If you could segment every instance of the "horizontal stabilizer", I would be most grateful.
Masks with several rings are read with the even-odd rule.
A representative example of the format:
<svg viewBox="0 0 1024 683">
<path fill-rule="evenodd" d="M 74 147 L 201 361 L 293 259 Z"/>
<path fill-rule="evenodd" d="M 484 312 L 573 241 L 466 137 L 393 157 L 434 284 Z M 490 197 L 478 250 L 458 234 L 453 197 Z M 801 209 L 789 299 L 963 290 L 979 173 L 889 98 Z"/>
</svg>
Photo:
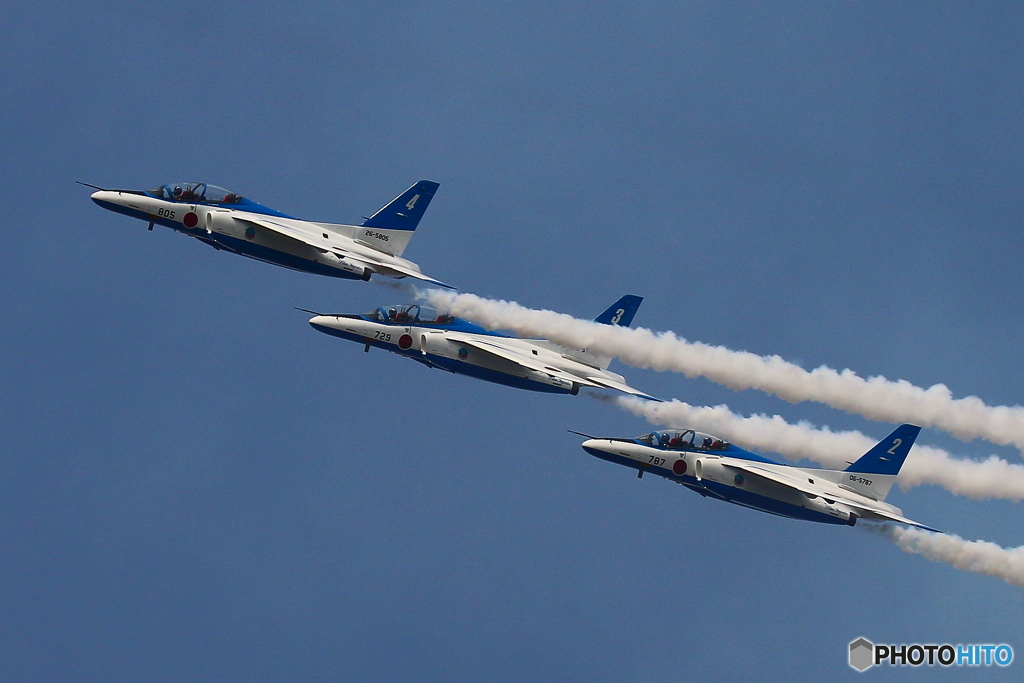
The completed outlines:
<svg viewBox="0 0 1024 683">
<path fill-rule="evenodd" d="M 448 289 L 456 289 L 455 287 L 447 284 L 435 279 L 424 275 L 418 271 L 393 264 L 374 264 L 376 269 L 380 272 L 387 274 L 390 272 L 397 273 L 396 277 L 409 277 L 413 278 Z"/>
<path fill-rule="evenodd" d="M 940 530 L 932 528 L 896 514 L 874 510 L 858 510 L 859 516 L 866 520 L 895 522 L 907 525 L 938 533 L 945 533 Z"/>
<path fill-rule="evenodd" d="M 588 376 L 587 379 L 603 387 L 608 388 L 649 400 L 657 402 L 664 402 L 660 399 L 647 394 L 626 384 L 602 377 L 598 377 Z"/>
</svg>

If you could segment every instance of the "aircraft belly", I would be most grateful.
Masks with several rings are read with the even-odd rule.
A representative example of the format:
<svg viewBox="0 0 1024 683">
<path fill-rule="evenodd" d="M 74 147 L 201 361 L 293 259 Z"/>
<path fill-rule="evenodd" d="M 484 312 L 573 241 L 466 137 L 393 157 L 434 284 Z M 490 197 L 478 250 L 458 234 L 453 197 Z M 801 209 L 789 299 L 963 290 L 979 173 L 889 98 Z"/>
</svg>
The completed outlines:
<svg viewBox="0 0 1024 683">
<path fill-rule="evenodd" d="M 829 524 L 844 525 L 849 524 L 845 519 L 805 507 L 792 500 L 784 500 L 735 487 L 711 482 L 707 482 L 706 487 L 724 500 L 739 505 L 776 515 L 790 518 Z"/>
<path fill-rule="evenodd" d="M 221 245 L 226 249 L 246 257 L 298 271 L 345 279 L 361 279 L 358 275 L 344 271 L 326 264 L 317 262 L 296 254 L 281 251 L 267 245 L 216 233 L 207 236 L 206 230 L 180 230 L 198 236 L 205 236 Z"/>
</svg>

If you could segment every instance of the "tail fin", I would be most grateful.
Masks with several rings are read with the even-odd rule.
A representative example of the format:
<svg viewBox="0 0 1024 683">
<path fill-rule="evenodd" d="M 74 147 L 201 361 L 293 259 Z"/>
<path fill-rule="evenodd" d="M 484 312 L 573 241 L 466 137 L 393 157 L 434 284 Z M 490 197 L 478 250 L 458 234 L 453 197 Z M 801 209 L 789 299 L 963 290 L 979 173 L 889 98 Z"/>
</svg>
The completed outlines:
<svg viewBox="0 0 1024 683">
<path fill-rule="evenodd" d="M 594 322 L 605 324 L 629 327 L 643 299 L 642 297 L 634 295 L 625 295 L 616 302 L 595 319 Z"/>
<path fill-rule="evenodd" d="M 426 180 L 420 180 L 364 221 L 361 228 L 356 231 L 354 237 L 377 249 L 396 256 L 401 256 L 411 238 L 413 233 L 440 184 L 435 182 Z"/>
<path fill-rule="evenodd" d="M 614 304 L 594 319 L 594 322 L 610 325 L 618 325 L 628 327 L 631 323 L 643 298 L 635 295 L 625 295 Z M 573 349 L 566 347 L 559 347 L 563 355 L 600 370 L 607 370 L 612 358 L 594 354 L 585 349 Z"/>
<path fill-rule="evenodd" d="M 893 432 L 846 469 L 839 484 L 879 501 L 884 500 L 892 485 L 921 429 L 920 427 L 908 424 L 903 424 L 896 428 Z"/>
</svg>

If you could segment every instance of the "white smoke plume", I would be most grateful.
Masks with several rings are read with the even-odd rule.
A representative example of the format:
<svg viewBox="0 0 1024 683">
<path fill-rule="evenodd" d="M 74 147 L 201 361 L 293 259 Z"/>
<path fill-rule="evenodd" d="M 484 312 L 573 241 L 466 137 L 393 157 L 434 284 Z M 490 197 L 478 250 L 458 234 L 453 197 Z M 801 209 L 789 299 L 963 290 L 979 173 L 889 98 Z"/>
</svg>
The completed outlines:
<svg viewBox="0 0 1024 683">
<path fill-rule="evenodd" d="M 726 405 L 697 407 L 678 400 L 660 403 L 629 397 L 618 397 L 614 403 L 658 426 L 686 427 L 711 433 L 753 450 L 767 450 L 792 460 L 809 459 L 831 469 L 843 469 L 873 447 L 879 441 L 856 431 L 833 431 L 806 423 L 790 424 L 779 416 L 755 415 L 747 417 L 735 414 Z M 955 494 L 977 499 L 1003 499 L 1017 501 L 1024 499 L 1024 465 L 1010 463 L 993 455 L 984 460 L 960 459 L 939 448 L 915 444 L 895 482 L 904 490 L 923 484 L 938 485 Z"/>
<path fill-rule="evenodd" d="M 961 570 L 974 572 L 999 578 L 1015 586 L 1024 588 L 1024 546 L 1013 548 L 1004 548 L 994 543 L 986 541 L 968 541 L 955 535 L 933 533 L 914 528 L 890 526 L 884 531 L 900 548 L 908 552 L 918 554 L 936 562 L 946 562 Z"/>
<path fill-rule="evenodd" d="M 757 389 L 791 402 L 816 401 L 869 419 L 892 423 L 909 422 L 924 427 L 938 428 L 966 441 L 978 437 L 999 445 L 1013 444 L 1024 452 L 1024 406 L 987 406 L 979 397 L 954 398 L 947 386 L 940 384 L 924 389 L 903 380 L 892 381 L 880 376 L 862 378 L 850 369 L 840 371 L 824 366 L 808 371 L 776 355 L 767 356 L 689 341 L 670 332 L 657 333 L 647 329 L 604 325 L 551 311 L 530 309 L 513 302 L 493 300 L 469 294 L 432 290 L 420 294 L 442 311 L 472 320 L 490 329 L 510 329 L 523 336 L 543 337 L 573 348 L 586 348 L 599 355 L 616 356 L 629 366 L 681 373 L 689 377 L 703 377 L 736 390 Z"/>
</svg>

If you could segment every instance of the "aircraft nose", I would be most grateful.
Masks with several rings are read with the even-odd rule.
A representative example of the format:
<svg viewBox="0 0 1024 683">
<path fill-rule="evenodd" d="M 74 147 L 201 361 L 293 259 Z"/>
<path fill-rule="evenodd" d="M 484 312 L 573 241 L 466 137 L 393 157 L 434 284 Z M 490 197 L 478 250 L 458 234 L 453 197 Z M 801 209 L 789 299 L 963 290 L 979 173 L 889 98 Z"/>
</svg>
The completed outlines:
<svg viewBox="0 0 1024 683">
<path fill-rule="evenodd" d="M 585 451 L 593 455 L 600 453 L 607 452 L 609 441 L 605 439 L 598 439 L 589 439 L 583 442 L 581 446 Z"/>
<path fill-rule="evenodd" d="M 338 316 L 322 315 L 316 315 L 308 321 L 311 326 L 320 331 L 340 329 Z"/>
<path fill-rule="evenodd" d="M 112 204 L 121 204 L 119 192 L 107 190 L 100 190 L 92 193 L 91 198 L 95 203 L 101 206 Z"/>
</svg>

